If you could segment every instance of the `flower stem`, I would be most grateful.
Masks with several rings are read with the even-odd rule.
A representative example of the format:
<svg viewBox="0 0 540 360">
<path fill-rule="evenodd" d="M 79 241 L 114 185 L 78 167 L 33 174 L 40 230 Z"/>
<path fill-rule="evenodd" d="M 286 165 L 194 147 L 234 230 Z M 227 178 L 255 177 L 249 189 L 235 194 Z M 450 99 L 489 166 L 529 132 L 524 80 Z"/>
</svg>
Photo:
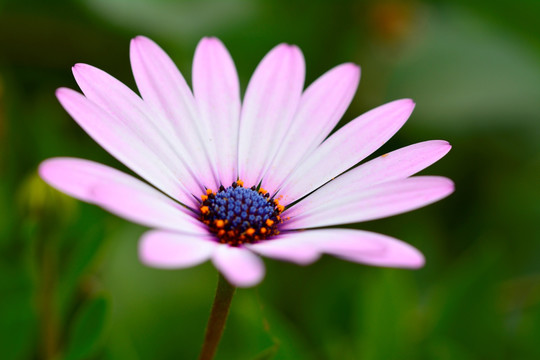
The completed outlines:
<svg viewBox="0 0 540 360">
<path fill-rule="evenodd" d="M 204 342 L 202 348 L 199 358 L 199 360 L 211 360 L 213 359 L 220 341 L 225 325 L 228 316 L 232 298 L 235 292 L 236 288 L 228 283 L 228 282 L 220 273 L 219 275 L 218 284 L 209 320 L 207 324 Z"/>
</svg>

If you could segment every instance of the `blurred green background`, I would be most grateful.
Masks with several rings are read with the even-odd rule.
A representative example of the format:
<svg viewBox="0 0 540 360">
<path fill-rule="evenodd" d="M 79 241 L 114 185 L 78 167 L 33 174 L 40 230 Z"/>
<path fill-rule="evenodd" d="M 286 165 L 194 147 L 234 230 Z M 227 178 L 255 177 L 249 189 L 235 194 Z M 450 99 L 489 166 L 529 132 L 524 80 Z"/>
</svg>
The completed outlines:
<svg viewBox="0 0 540 360">
<path fill-rule="evenodd" d="M 237 292 L 217 359 L 540 359 L 540 5 L 540 1 L 370 1 L 112 0 L 48 1 L 0 1 L 0 357 L 4 359 L 193 359 L 198 354 L 217 279 L 216 272 L 210 263 L 177 272 L 146 268 L 137 260 L 137 239 L 144 230 L 92 206 L 70 199 L 49 188 L 35 175 L 38 162 L 53 156 L 77 156 L 124 168 L 89 138 L 62 109 L 53 94 L 59 86 L 77 88 L 69 68 L 78 61 L 102 68 L 134 88 L 129 62 L 129 39 L 139 34 L 151 37 L 169 53 L 189 80 L 192 55 L 201 36 L 217 35 L 230 50 L 238 69 L 243 90 L 260 58 L 279 41 L 297 44 L 303 51 L 307 62 L 307 84 L 338 63 L 352 61 L 362 66 L 362 81 L 344 122 L 371 108 L 397 98 L 412 97 L 418 106 L 407 124 L 381 151 L 386 151 L 423 140 L 446 139 L 454 145 L 449 155 L 423 173 L 450 176 L 456 183 L 456 194 L 436 204 L 409 214 L 352 226 L 389 234 L 415 245 L 426 255 L 427 265 L 419 271 L 373 268 L 326 257 L 308 268 L 266 259 L 267 275 L 261 286 Z"/>
</svg>

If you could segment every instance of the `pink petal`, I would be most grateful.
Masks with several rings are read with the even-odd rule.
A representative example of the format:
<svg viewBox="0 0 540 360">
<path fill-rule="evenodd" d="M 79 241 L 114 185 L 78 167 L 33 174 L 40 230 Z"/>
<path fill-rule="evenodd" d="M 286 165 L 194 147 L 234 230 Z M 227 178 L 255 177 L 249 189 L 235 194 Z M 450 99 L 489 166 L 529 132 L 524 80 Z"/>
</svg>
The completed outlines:
<svg viewBox="0 0 540 360">
<path fill-rule="evenodd" d="M 180 179 L 193 186 L 197 187 L 193 182 L 191 175 L 187 175 L 183 172 L 181 167 L 169 167 L 162 160 L 168 156 L 155 148 L 147 140 L 144 133 L 124 123 L 103 110 L 82 95 L 70 89 L 62 88 L 57 90 L 56 94 L 63 107 L 90 136 L 112 155 L 142 177 L 171 196 L 186 204 L 196 206 L 189 190 Z"/>
<path fill-rule="evenodd" d="M 81 200 L 98 205 L 117 215 L 137 223 L 148 226 L 175 230 L 180 232 L 200 235 L 207 233 L 204 225 L 196 219 L 184 208 L 156 190 L 142 182 L 126 174 L 106 166 L 86 160 L 70 158 L 54 158 L 44 161 L 39 168 L 40 176 L 48 183 L 55 188 Z"/>
<path fill-rule="evenodd" d="M 374 265 L 393 267 L 409 267 L 414 268 L 423 266 L 424 259 L 421 253 L 413 247 L 396 239 L 383 235 L 366 231 L 347 229 L 322 229 L 318 230 L 294 231 L 285 233 L 276 238 L 249 246 L 250 249 L 264 256 L 281 260 L 290 261 L 304 266 L 317 260 L 322 252 L 351 261 Z"/>
<path fill-rule="evenodd" d="M 193 194 L 200 194 L 204 189 L 190 170 L 189 166 L 185 160 L 189 155 L 176 146 L 178 142 L 173 133 L 159 126 L 165 121 L 155 119 L 159 117 L 159 113 L 152 112 L 142 99 L 118 80 L 101 70 L 86 64 L 78 64 L 73 67 L 73 73 L 78 84 L 87 98 L 110 114 L 110 118 L 114 119 L 125 127 L 125 132 L 131 131 L 146 146 L 147 150 L 156 154 L 167 167 L 177 174 L 177 176 Z"/>
<path fill-rule="evenodd" d="M 240 106 L 240 94 L 238 77 L 235 66 L 231 57 L 224 45 L 217 38 L 203 38 L 199 43 L 196 50 L 193 63 L 193 88 L 199 111 L 200 120 L 205 126 L 205 135 L 206 146 L 210 151 L 210 157 L 213 161 L 213 167 L 217 172 L 221 184 L 228 186 L 237 180 L 237 154 Z"/>
<path fill-rule="evenodd" d="M 437 201 L 449 195 L 455 189 L 452 181 L 444 177 L 428 176 L 419 176 L 394 181 L 381 183 L 364 189 L 342 189 L 340 193 L 335 193 L 331 201 L 325 201 L 301 202 L 295 205 L 283 213 L 283 218 L 291 218 L 283 224 L 283 229 L 296 229 L 352 223 L 377 219 L 402 213 L 422 207 Z M 312 195 L 326 191 L 325 186 Z M 332 197 L 324 195 L 321 199 L 328 199 Z"/>
<path fill-rule="evenodd" d="M 319 259 L 320 255 L 319 249 L 310 240 L 298 235 L 306 232 L 290 232 L 281 234 L 276 238 L 251 245 L 246 245 L 247 248 L 263 256 L 279 260 L 289 261 L 301 265 L 307 265 L 312 263 Z"/>
<path fill-rule="evenodd" d="M 449 151 L 451 147 L 449 143 L 445 141 L 433 140 L 411 145 L 378 157 L 349 171 L 328 183 L 304 199 L 302 199 L 302 208 L 309 208 L 317 205 L 312 204 L 325 204 L 331 201 L 348 189 L 353 189 L 357 191 L 363 188 L 370 187 L 378 183 L 392 181 L 402 179 L 410 176 L 424 169 L 440 159 Z M 292 210 L 291 215 L 298 212 Z"/>
<path fill-rule="evenodd" d="M 291 241 L 296 242 L 306 242 L 311 244 L 317 251 L 337 256 L 342 256 L 351 253 L 373 254 L 378 253 L 382 250 L 382 246 L 370 238 L 371 233 L 363 231 L 347 229 L 321 229 L 317 230 L 296 231 L 287 233 Z"/>
<path fill-rule="evenodd" d="M 447 141 L 437 140 L 432 140 L 411 145 L 380 156 L 346 173 L 337 179 L 345 178 L 343 185 L 356 188 L 375 184 L 381 182 L 386 182 L 405 178 L 411 176 L 428 167 L 439 160 L 450 151 L 451 146 Z"/>
<path fill-rule="evenodd" d="M 280 191 L 283 196 L 282 203 L 286 205 L 291 203 L 319 187 L 356 164 L 381 146 L 397 132 L 409 117 L 414 107 L 414 103 L 407 99 L 389 103 L 372 110 L 360 116 L 343 127 L 325 141 L 309 156 L 299 166 L 291 175 Z"/>
<path fill-rule="evenodd" d="M 257 185 L 266 171 L 278 149 L 280 141 L 289 128 L 293 117 L 297 109 L 302 91 L 305 73 L 305 67 L 302 52 L 295 46 L 280 44 L 267 54 L 258 66 L 249 83 L 242 107 L 239 137 L 239 177 L 249 187 Z"/>
<path fill-rule="evenodd" d="M 425 265 L 425 259 L 421 252 L 412 246 L 397 239 L 384 235 L 362 231 L 358 231 L 358 240 L 367 241 L 371 242 L 380 246 L 382 250 L 375 252 L 369 252 L 365 253 L 360 251 L 358 252 L 352 251 L 343 253 L 334 255 L 346 260 L 370 265 L 386 267 L 409 268 L 419 268 Z"/>
<path fill-rule="evenodd" d="M 259 283 L 263 278 L 265 274 L 265 268 L 261 259 L 256 255 L 247 249 L 240 247 L 232 247 L 228 245 L 220 245 L 214 254 L 212 259 L 215 266 L 232 285 L 240 287 L 250 287 Z"/>
<path fill-rule="evenodd" d="M 324 253 L 340 256 L 348 253 L 352 251 L 357 252 L 376 252 L 381 250 L 381 246 L 371 241 L 363 241 L 358 231 L 345 229 L 325 229 L 321 230 L 295 231 L 282 233 L 278 237 L 252 245 L 245 245 L 250 249 L 259 254 L 271 258 L 293 262 L 302 265 L 308 265 L 319 259 L 320 255 Z"/>
<path fill-rule="evenodd" d="M 207 150 L 202 140 L 198 127 L 196 104 L 192 93 L 186 82 L 176 66 L 166 53 L 156 44 L 146 37 L 138 36 L 132 40 L 130 50 L 131 63 L 135 79 L 140 92 L 146 104 L 156 115 L 151 118 L 161 130 L 163 135 L 169 138 L 175 148 L 182 154 L 187 154 L 183 158 L 191 172 L 196 173 L 199 181 L 207 187 L 215 187 L 216 183 L 211 166 L 207 159 Z"/>
<path fill-rule="evenodd" d="M 263 179 L 262 187 L 271 193 L 275 193 L 286 178 L 298 165 L 302 159 L 313 151 L 325 139 L 341 118 L 352 100 L 360 79 L 360 68 L 354 64 L 348 63 L 336 67 L 326 73 L 309 86 L 303 94 L 296 114 L 289 129 L 280 145 L 278 152 L 271 164 L 270 169 Z"/>
<path fill-rule="evenodd" d="M 139 256 L 142 262 L 147 265 L 153 267 L 170 269 L 175 268 L 185 268 L 194 266 L 204 262 L 210 259 L 218 244 L 209 237 L 201 236 L 193 236 L 176 233 L 160 231 L 149 231 L 143 235 L 139 243 Z"/>
</svg>

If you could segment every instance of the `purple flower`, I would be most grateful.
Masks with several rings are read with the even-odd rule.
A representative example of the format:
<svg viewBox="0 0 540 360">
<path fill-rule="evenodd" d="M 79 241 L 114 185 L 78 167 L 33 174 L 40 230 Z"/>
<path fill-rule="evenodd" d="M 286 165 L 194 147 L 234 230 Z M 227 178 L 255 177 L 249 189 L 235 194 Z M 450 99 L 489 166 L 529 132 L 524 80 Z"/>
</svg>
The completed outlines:
<svg viewBox="0 0 540 360">
<path fill-rule="evenodd" d="M 86 160 L 70 158 L 56 158 L 43 161 L 39 173 L 50 185 L 74 197 L 99 206 L 131 221 L 154 228 L 141 237 L 139 251 L 141 260 L 147 265 L 163 268 L 184 268 L 210 260 L 232 285 L 243 287 L 253 286 L 263 280 L 265 269 L 259 255 L 304 265 L 315 262 L 323 252 L 351 261 L 378 266 L 416 268 L 423 266 L 424 258 L 418 250 L 400 240 L 371 232 L 349 229 L 313 229 L 323 227 L 373 220 L 409 211 L 437 201 L 451 193 L 455 187 L 450 179 L 433 176 L 411 176 L 442 158 L 450 149 L 448 142 L 435 140 L 418 143 L 373 159 L 347 171 L 375 151 L 397 132 L 413 111 L 414 103 L 408 99 L 393 101 L 361 115 L 328 137 L 350 103 L 358 85 L 360 74 L 358 66 L 348 63 L 333 68 L 303 91 L 305 67 L 301 51 L 295 46 L 279 44 L 265 56 L 253 74 L 242 102 L 235 65 L 224 45 L 217 38 L 203 38 L 197 47 L 193 63 L 193 92 L 171 60 L 153 41 L 142 36 L 132 40 L 130 53 L 133 72 L 141 97 L 110 75 L 89 65 L 78 64 L 73 67 L 74 76 L 84 95 L 64 87 L 57 91 L 57 97 L 65 109 L 94 140 L 148 183 L 109 167 Z"/>
</svg>

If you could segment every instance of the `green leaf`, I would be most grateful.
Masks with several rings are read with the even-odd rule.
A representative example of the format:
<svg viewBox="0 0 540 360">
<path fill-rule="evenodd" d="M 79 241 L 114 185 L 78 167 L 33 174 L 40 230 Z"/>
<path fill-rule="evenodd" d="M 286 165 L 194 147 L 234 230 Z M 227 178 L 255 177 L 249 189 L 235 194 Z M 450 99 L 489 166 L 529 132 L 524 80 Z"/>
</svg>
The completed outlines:
<svg viewBox="0 0 540 360">
<path fill-rule="evenodd" d="M 80 310 L 75 317 L 69 333 L 68 343 L 64 359 L 69 360 L 88 359 L 98 348 L 106 327 L 107 321 L 109 302 L 104 296 L 100 296 L 88 301 Z"/>
</svg>

